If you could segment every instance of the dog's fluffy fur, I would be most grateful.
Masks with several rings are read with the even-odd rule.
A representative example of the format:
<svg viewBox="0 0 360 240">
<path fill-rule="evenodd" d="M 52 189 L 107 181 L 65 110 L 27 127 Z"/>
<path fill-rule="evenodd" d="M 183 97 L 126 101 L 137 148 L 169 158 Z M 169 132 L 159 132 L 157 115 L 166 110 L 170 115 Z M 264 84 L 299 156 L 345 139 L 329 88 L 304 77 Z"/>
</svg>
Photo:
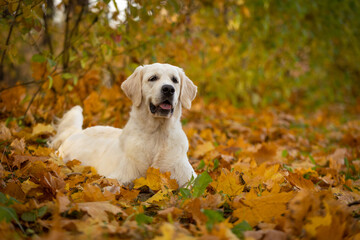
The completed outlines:
<svg viewBox="0 0 360 240">
<path fill-rule="evenodd" d="M 50 141 L 50 146 L 58 150 L 59 155 L 66 161 L 76 159 L 82 162 L 82 164 L 94 166 L 100 174 L 110 178 L 115 178 L 122 184 L 130 183 L 138 177 L 145 176 L 146 170 L 150 167 L 159 168 L 162 172 L 171 171 L 171 177 L 177 180 L 179 186 L 183 186 L 192 176 L 197 177 L 187 158 L 188 141 L 180 123 L 181 107 L 189 109 L 197 91 L 196 87 L 180 68 L 167 64 L 157 64 L 139 66 L 134 72 L 121 86 L 126 95 L 132 100 L 133 104 L 129 120 L 122 130 L 107 126 L 98 126 L 82 129 L 83 119 L 81 106 L 76 106 L 66 113 L 59 122 L 57 128 L 57 133 Z"/>
</svg>

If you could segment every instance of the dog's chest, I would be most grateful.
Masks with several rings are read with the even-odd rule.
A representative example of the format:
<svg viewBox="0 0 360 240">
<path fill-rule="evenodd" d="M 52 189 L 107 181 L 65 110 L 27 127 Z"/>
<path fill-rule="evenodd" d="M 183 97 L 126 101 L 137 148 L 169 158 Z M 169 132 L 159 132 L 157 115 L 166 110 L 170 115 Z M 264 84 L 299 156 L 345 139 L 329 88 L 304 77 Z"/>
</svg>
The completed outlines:
<svg viewBox="0 0 360 240">
<path fill-rule="evenodd" d="M 146 170 L 150 166 L 154 165 L 154 163 L 162 162 L 166 162 L 169 164 L 183 153 L 184 149 L 183 143 L 184 141 L 182 134 L 177 132 L 162 132 L 161 131 L 148 134 L 150 133 L 138 132 L 137 136 L 135 133 L 132 137 L 128 138 L 125 144 L 125 151 L 130 160 L 134 162 Z"/>
</svg>

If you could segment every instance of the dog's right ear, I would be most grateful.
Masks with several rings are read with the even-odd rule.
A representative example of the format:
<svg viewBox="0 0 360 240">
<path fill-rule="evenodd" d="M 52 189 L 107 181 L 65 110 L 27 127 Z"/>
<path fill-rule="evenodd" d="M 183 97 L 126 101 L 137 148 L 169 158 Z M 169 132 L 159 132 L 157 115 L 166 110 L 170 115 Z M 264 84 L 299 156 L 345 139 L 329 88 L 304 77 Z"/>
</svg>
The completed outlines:
<svg viewBox="0 0 360 240">
<path fill-rule="evenodd" d="M 141 85 L 142 77 L 142 72 L 143 66 L 140 66 L 135 69 L 135 71 L 122 83 L 121 87 L 124 92 L 128 98 L 130 98 L 135 106 L 138 107 L 141 105 L 142 95 Z"/>
</svg>

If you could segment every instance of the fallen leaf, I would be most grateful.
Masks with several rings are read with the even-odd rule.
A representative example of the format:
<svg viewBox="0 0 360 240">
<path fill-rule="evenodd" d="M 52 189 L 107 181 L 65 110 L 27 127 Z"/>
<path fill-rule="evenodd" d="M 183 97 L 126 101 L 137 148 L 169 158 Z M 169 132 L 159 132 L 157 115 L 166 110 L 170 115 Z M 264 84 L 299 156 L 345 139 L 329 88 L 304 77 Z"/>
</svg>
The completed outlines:
<svg viewBox="0 0 360 240">
<path fill-rule="evenodd" d="M 184 233 L 180 231 L 172 224 L 168 223 L 165 223 L 160 226 L 160 231 L 162 235 L 163 236 L 158 236 L 153 239 L 156 240 L 188 240 L 197 239 Z"/>
<path fill-rule="evenodd" d="M 151 189 L 156 191 L 161 189 L 163 185 L 164 186 L 165 186 L 169 189 L 174 190 L 178 188 L 178 185 L 175 179 L 170 179 L 170 177 L 171 173 L 169 172 L 161 173 L 159 169 L 156 169 L 151 167 L 147 170 L 146 174 L 146 178 L 142 177 L 133 181 L 135 185 L 134 188 L 139 188 L 146 185 L 147 186 Z"/>
<path fill-rule="evenodd" d="M 54 133 L 55 131 L 52 125 L 49 124 L 47 125 L 40 123 L 36 124 L 33 128 L 32 135 L 33 137 L 41 135 L 48 135 Z"/>
<path fill-rule="evenodd" d="M 31 189 L 39 187 L 40 185 L 37 184 L 31 181 L 30 180 L 30 179 L 27 180 L 21 183 L 21 187 L 25 194 L 27 194 Z"/>
<path fill-rule="evenodd" d="M 210 185 L 214 187 L 215 188 L 217 192 L 222 192 L 230 196 L 234 196 L 239 194 L 243 191 L 244 187 L 245 186 L 240 184 L 240 176 L 233 171 L 234 172 L 231 172 L 226 169 L 222 169 L 221 174 L 218 178 L 217 181 L 213 181 Z"/>
<path fill-rule="evenodd" d="M 278 217 L 286 212 L 286 205 L 295 195 L 291 192 L 288 193 L 286 192 L 275 194 L 271 194 L 264 196 L 257 197 L 252 199 L 245 199 L 241 201 L 241 206 L 237 209 L 234 210 L 233 216 L 238 218 L 235 224 L 241 222 L 245 220 L 252 226 L 254 226 L 260 222 L 264 221 L 265 222 L 272 222 Z"/>
<path fill-rule="evenodd" d="M 3 141 L 10 140 L 12 136 L 11 133 L 10 129 L 6 127 L 5 123 L 0 123 L 0 141 Z"/>
<path fill-rule="evenodd" d="M 126 217 L 127 216 L 126 214 L 121 208 L 114 205 L 108 202 L 104 201 L 100 202 L 89 202 L 77 203 L 77 207 L 81 210 L 87 212 L 92 218 L 96 219 L 101 222 L 104 221 L 108 221 L 108 216 L 106 212 L 108 212 L 115 215 L 119 213 Z"/>
<path fill-rule="evenodd" d="M 303 176 L 298 173 L 294 173 L 288 172 L 288 175 L 285 177 L 291 184 L 299 189 L 304 190 L 311 190 L 315 191 L 316 190 L 312 181 L 309 180 L 304 178 Z"/>
<path fill-rule="evenodd" d="M 15 150 L 13 151 L 17 154 L 23 154 L 25 152 L 25 148 L 26 144 L 25 145 L 25 140 L 26 139 L 22 138 L 19 140 L 20 139 L 16 139 L 9 145 Z"/>
<path fill-rule="evenodd" d="M 212 142 L 208 141 L 202 144 L 197 146 L 193 154 L 194 157 L 197 158 L 204 155 L 205 154 L 215 149 L 214 144 L 213 146 Z"/>
</svg>

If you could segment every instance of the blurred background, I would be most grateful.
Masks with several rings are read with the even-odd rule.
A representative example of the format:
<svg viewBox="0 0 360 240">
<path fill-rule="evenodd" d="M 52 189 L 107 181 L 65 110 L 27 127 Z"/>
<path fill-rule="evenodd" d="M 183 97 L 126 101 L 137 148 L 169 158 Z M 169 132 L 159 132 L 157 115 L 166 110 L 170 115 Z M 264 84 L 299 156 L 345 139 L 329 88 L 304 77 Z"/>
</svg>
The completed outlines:
<svg viewBox="0 0 360 240">
<path fill-rule="evenodd" d="M 34 95 L 43 96 L 50 94 L 60 96 L 73 92 L 81 81 L 87 81 L 88 92 L 95 91 L 101 84 L 110 87 L 121 83 L 137 66 L 157 62 L 169 63 L 183 68 L 188 76 L 198 85 L 199 93 L 207 101 L 218 99 L 224 100 L 238 107 L 248 106 L 258 108 L 272 106 L 287 108 L 299 107 L 312 110 L 320 106 L 331 104 L 354 106 L 360 104 L 360 0 L 305 0 L 301 1 L 285 0 L 236 0 L 198 1 L 156 0 L 152 1 L 122 0 L 20 0 L 14 1 L 0 0 L 0 94 L 3 102 L 10 101 L 11 96 L 4 94 L 4 89 L 10 86 L 21 85 L 33 90 L 27 90 L 22 102 L 31 102 Z M 99 80 L 93 82 L 90 75 Z"/>
</svg>

